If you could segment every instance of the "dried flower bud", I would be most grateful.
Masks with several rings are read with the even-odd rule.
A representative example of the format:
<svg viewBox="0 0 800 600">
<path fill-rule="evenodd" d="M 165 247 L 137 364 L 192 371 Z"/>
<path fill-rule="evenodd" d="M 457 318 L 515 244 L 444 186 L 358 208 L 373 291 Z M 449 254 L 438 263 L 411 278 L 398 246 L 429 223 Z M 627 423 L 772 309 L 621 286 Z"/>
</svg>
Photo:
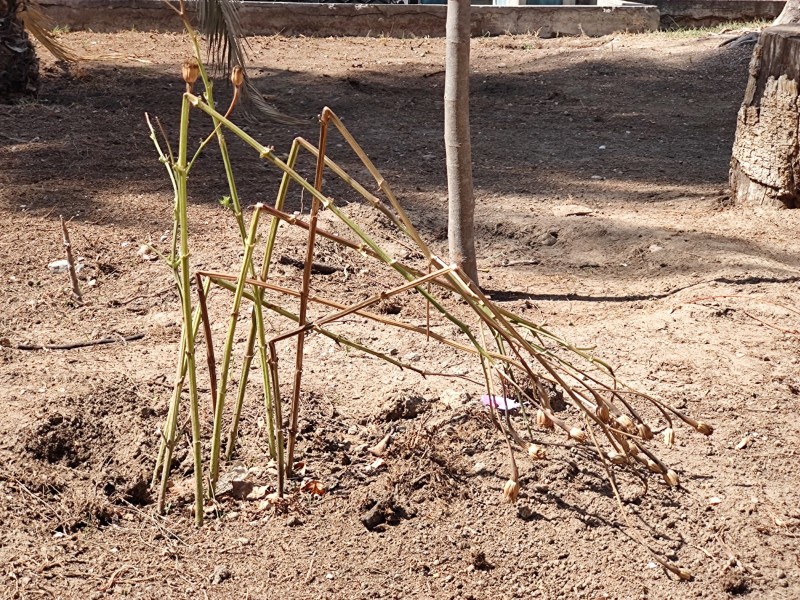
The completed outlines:
<svg viewBox="0 0 800 600">
<path fill-rule="evenodd" d="M 615 420 L 622 430 L 626 431 L 633 434 L 637 434 L 638 432 L 634 423 L 632 419 L 626 415 L 619 415 Z"/>
<path fill-rule="evenodd" d="M 554 425 L 552 421 L 548 416 L 543 410 L 539 409 L 536 413 L 535 420 L 537 426 L 548 429 L 553 429 Z"/>
<path fill-rule="evenodd" d="M 230 76 L 230 80 L 233 85 L 238 88 L 244 84 L 244 72 L 242 68 L 238 65 L 233 67 Z"/>
<path fill-rule="evenodd" d="M 646 463 L 648 468 L 651 472 L 660 474 L 663 472 L 661 466 L 657 463 L 651 459 L 647 459 L 647 463 Z"/>
<path fill-rule="evenodd" d="M 505 484 L 503 490 L 503 497 L 506 502 L 512 503 L 516 503 L 519 495 L 520 489 L 519 483 L 513 480 L 514 479 L 509 479 Z"/>
<path fill-rule="evenodd" d="M 600 421 L 604 423 L 608 423 L 610 418 L 610 414 L 609 410 L 607 406 L 603 404 L 599 404 L 597 407 L 595 412 L 597 417 Z"/>
<path fill-rule="evenodd" d="M 621 447 L 623 452 L 631 456 L 636 456 L 638 453 L 638 448 L 635 444 L 631 443 L 625 438 L 621 436 L 616 437 L 616 438 Z"/>
<path fill-rule="evenodd" d="M 615 451 L 609 451 L 607 456 L 609 461 L 613 464 L 619 466 L 627 464 L 628 460 L 624 455 Z"/>
<path fill-rule="evenodd" d="M 675 437 L 675 432 L 671 427 L 667 427 L 663 432 L 663 436 L 664 442 L 668 447 L 672 447 L 674 445 Z"/>
<path fill-rule="evenodd" d="M 546 458 L 546 454 L 544 448 L 537 444 L 530 444 L 528 447 L 528 453 L 529 457 L 535 460 L 542 460 Z"/>
<path fill-rule="evenodd" d="M 183 63 L 182 68 L 182 75 L 183 79 L 190 88 L 195 83 L 199 76 L 200 72 L 199 65 L 194 61 L 188 60 Z"/>
<path fill-rule="evenodd" d="M 586 441 L 587 437 L 586 433 L 582 429 L 578 427 L 572 427 L 569 432 L 569 436 L 573 439 L 581 443 Z"/>
<path fill-rule="evenodd" d="M 713 433 L 713 427 L 710 425 L 702 421 L 698 421 L 696 424 L 696 429 L 704 435 L 708 436 Z"/>
<path fill-rule="evenodd" d="M 680 482 L 679 477 L 676 472 L 669 468 L 662 476 L 668 485 L 672 487 L 677 487 Z"/>
<path fill-rule="evenodd" d="M 643 440 L 648 441 L 653 439 L 653 434 L 651 428 L 647 425 L 642 423 L 637 426 L 637 430 L 639 435 Z"/>
</svg>

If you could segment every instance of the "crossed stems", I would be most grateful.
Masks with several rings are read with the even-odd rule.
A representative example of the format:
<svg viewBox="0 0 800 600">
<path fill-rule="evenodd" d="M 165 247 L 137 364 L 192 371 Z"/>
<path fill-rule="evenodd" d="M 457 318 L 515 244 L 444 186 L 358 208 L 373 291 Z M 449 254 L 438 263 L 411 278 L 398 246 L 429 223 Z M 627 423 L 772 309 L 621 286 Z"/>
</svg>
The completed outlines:
<svg viewBox="0 0 800 600">
<path fill-rule="evenodd" d="M 272 154 L 272 150 L 261 145 L 196 96 L 188 93 L 184 96 L 189 103 L 210 115 L 218 132 L 223 125 L 257 150 L 261 156 L 279 167 L 284 173 L 280 201 L 285 195 L 285 184 L 293 180 L 312 194 L 311 223 L 300 225 L 309 231 L 302 289 L 300 293 L 301 311 L 297 319 L 299 328 L 267 343 L 270 349 L 270 357 L 266 362 L 270 373 L 269 386 L 265 386 L 265 395 L 271 386 L 273 398 L 278 399 L 276 342 L 297 335 L 297 353 L 289 430 L 289 459 L 286 465 L 286 474 L 290 476 L 295 442 L 301 377 L 304 333 L 324 323 L 307 323 L 307 310 L 309 299 L 310 268 L 313 262 L 314 241 L 318 232 L 316 221 L 320 206 L 328 207 L 362 239 L 362 245 L 345 244 L 375 257 L 390 265 L 409 281 L 402 289 L 415 289 L 467 335 L 474 347 L 469 350 L 479 355 L 486 374 L 487 386 L 491 390 L 491 380 L 486 370 L 486 365 L 501 377 L 505 385 L 509 384 L 529 400 L 534 400 L 527 391 L 522 389 L 505 368 L 497 368 L 497 360 L 520 367 L 534 383 L 539 401 L 552 420 L 571 434 L 575 428 L 570 429 L 553 415 L 546 395 L 541 389 L 538 378 L 526 363 L 520 350 L 534 357 L 548 373 L 550 379 L 558 383 L 567 393 L 574 404 L 601 427 L 615 447 L 622 446 L 623 451 L 629 445 L 618 441 L 633 434 L 607 426 L 596 414 L 601 406 L 607 407 L 612 414 L 620 414 L 613 404 L 613 399 L 618 399 L 638 421 L 643 421 L 618 390 L 616 381 L 610 369 L 606 369 L 613 379 L 613 387 L 574 367 L 571 363 L 558 358 L 542 346 L 537 347 L 525 339 L 512 325 L 520 326 L 531 333 L 541 342 L 542 336 L 554 339 L 563 347 L 591 360 L 595 364 L 606 368 L 605 363 L 585 354 L 583 350 L 572 347 L 541 328 L 493 305 L 481 292 L 469 284 L 469 280 L 461 273 L 454 272 L 430 252 L 412 226 L 383 179 L 346 129 L 330 110 L 323 111 L 320 133 L 320 150 L 299 138 L 294 142 L 288 165 L 283 163 Z M 321 194 L 322 171 L 326 165 L 393 221 L 402 232 L 408 235 L 431 264 L 441 266 L 433 277 L 422 276 L 412 268 L 402 265 L 390 257 L 348 218 L 335 207 L 330 199 Z M 394 209 L 394 213 L 356 182 L 331 160 L 324 156 L 328 121 L 333 122 L 373 175 Z M 490 352 L 478 343 L 469 328 L 441 307 L 428 290 L 419 287 L 420 282 L 434 281 L 461 295 L 479 316 L 493 331 L 500 353 Z M 237 279 L 236 294 L 231 321 L 234 325 L 246 283 L 253 287 L 254 311 L 264 303 L 259 301 L 269 261 L 265 260 L 260 281 L 247 277 L 247 272 L 252 272 L 252 253 L 257 215 L 254 215 L 251 234 L 246 241 L 246 252 L 242 272 Z M 317 157 L 316 181 L 313 187 L 292 169 L 300 145 Z M 219 460 L 219 437 L 225 385 L 217 387 L 214 424 L 215 433 L 212 443 L 212 486 L 216 482 Z M 277 202 L 275 210 L 261 205 L 256 213 L 267 210 L 273 217 L 273 225 L 266 254 L 270 255 L 274 241 L 274 232 L 278 218 L 291 222 L 279 209 Z M 556 367 L 581 383 L 591 398 L 569 386 L 550 363 L 553 358 Z M 600 394 L 585 383 L 586 378 L 595 383 L 602 391 L 611 392 L 611 401 L 604 400 Z M 366 304 L 346 307 L 346 314 L 359 311 L 382 298 L 378 298 Z M 664 404 L 643 394 L 639 395 L 652 401 L 668 419 Z M 512 351 L 517 360 L 510 359 L 503 347 L 503 341 Z M 694 426 L 697 424 L 668 406 L 668 409 Z M 228 442 L 229 453 L 235 438 L 234 428 Z M 247 357 L 252 357 L 252 342 L 248 342 Z M 645 451 L 648 458 L 663 467 L 649 452 Z M 226 361 L 229 360 L 229 345 L 226 344 Z M 229 364 L 224 362 L 223 377 L 227 371 Z M 276 439 L 278 448 L 282 450 L 282 443 Z M 431 335 L 430 328 L 426 326 L 426 335 Z M 444 283 L 437 278 L 445 274 Z M 276 413 L 281 402 L 275 402 Z M 277 426 L 277 432 L 280 437 L 281 426 Z M 636 393 L 631 390 L 623 390 L 624 393 Z M 458 344 L 463 350 L 469 347 Z M 633 445 L 641 446 L 635 439 Z M 332 236 L 319 233 L 327 238 Z M 582 436 L 574 436 L 580 441 Z M 294 224 L 302 223 L 295 219 Z"/>
</svg>

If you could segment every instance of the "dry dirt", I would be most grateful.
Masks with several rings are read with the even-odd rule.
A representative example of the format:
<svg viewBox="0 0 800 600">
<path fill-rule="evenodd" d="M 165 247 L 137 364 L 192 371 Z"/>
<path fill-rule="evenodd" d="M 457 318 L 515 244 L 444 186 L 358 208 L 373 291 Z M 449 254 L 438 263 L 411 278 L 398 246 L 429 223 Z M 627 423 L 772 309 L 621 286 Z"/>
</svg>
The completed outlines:
<svg viewBox="0 0 800 600">
<path fill-rule="evenodd" d="M 203 529 L 194 529 L 187 487 L 192 466 L 183 439 L 166 517 L 158 517 L 147 489 L 173 377 L 180 317 L 168 267 L 136 253 L 143 241 L 163 248 L 162 235 L 171 228 L 171 188 L 148 137 L 142 113 L 158 115 L 174 140 L 182 86 L 177 67 L 189 50 L 180 35 L 65 33 L 64 42 L 100 59 L 66 71 L 44 56 L 44 91 L 39 102 L 0 109 L 0 336 L 13 347 L 0 347 L 0 460 L 0 596 L 11 598 L 726 598 L 800 598 L 799 398 L 800 212 L 771 212 L 729 205 L 726 178 L 737 110 L 746 80 L 749 49 L 718 49 L 719 38 L 660 34 L 552 40 L 513 36 L 474 40 L 472 112 L 481 283 L 502 305 L 540 320 L 578 345 L 593 346 L 630 382 L 713 424 L 716 433 L 708 439 L 681 426 L 675 448 L 658 450 L 683 477 L 680 489 L 668 489 L 658 477 L 619 476 L 633 527 L 661 554 L 694 573 L 693 582 L 681 582 L 660 568 L 628 534 L 601 468 L 561 436 L 544 434 L 549 460 L 533 463 L 520 455 L 523 491 L 518 507 L 500 502 L 509 467 L 504 447 L 479 404 L 480 388 L 457 377 L 423 379 L 311 335 L 303 394 L 300 449 L 307 472 L 329 488 L 321 498 L 298 492 L 283 514 L 254 501 L 222 496 Z M 317 138 L 313 116 L 327 103 L 347 122 L 435 249 L 445 254 L 446 200 L 441 122 L 443 41 L 427 39 L 318 39 L 272 37 L 250 39 L 255 83 L 285 112 L 310 118 L 307 125 L 248 124 L 249 133 L 285 153 L 294 135 Z M 240 259 L 236 228 L 218 201 L 225 191 L 216 151 L 199 161 L 191 185 L 194 268 L 233 269 Z M 477 377 L 474 362 L 412 336 L 350 322 L 341 330 L 430 369 Z M 328 249 L 325 260 L 346 270 L 315 278 L 320 290 L 340 299 L 360 298 L 385 284 L 383 273 L 359 257 Z M 255 387 L 246 405 L 237 460 L 271 486 Z M 244 205 L 273 199 L 278 177 L 240 144 L 232 144 Z M 83 260 L 84 305 L 71 301 L 66 274 L 50 274 L 47 264 L 62 257 L 58 215 L 70 220 L 73 245 Z M 26 351 L 15 345 L 61 343 L 142 333 L 141 340 L 72 350 Z M 364 451 L 392 428 L 396 433 L 383 470 L 368 469 L 374 458 Z M 411 323 L 425 322 L 420 303 L 404 299 L 392 310 Z M 218 292 L 211 300 L 219 338 L 230 298 Z M 377 227 L 365 205 L 353 204 L 330 183 L 354 217 Z M 349 168 L 356 163 L 334 136 L 330 150 Z M 300 258 L 301 245 L 292 236 L 281 252 Z M 387 521 L 368 530 L 362 519 L 378 514 Z M 286 264 L 276 274 L 296 280 L 297 270 Z M 196 117 L 194 141 L 209 128 Z M 309 204 L 293 194 L 291 211 Z"/>
</svg>

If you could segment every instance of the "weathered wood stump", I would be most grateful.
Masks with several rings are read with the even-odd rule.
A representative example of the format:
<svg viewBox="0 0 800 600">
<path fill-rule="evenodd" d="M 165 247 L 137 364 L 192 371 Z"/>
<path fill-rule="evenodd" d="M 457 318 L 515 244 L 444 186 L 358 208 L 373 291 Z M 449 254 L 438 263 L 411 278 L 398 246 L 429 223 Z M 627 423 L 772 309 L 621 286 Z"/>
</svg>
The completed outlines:
<svg viewBox="0 0 800 600">
<path fill-rule="evenodd" d="M 730 183 L 735 203 L 782 208 L 800 208 L 800 100 L 798 96 L 798 84 L 800 80 L 800 25 L 782 25 L 767 28 L 762 33 L 753 54 L 749 69 L 750 75 L 743 102 L 738 114 L 737 126 L 730 171 Z"/>
</svg>

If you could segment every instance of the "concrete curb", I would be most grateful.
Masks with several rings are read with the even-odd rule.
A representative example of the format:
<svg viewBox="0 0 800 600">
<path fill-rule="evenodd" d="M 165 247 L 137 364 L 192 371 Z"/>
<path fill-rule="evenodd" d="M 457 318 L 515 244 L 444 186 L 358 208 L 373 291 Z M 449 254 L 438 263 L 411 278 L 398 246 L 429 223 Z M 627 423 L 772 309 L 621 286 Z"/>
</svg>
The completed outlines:
<svg viewBox="0 0 800 600">
<path fill-rule="evenodd" d="M 656 5 L 661 13 L 661 27 L 668 28 L 677 26 L 686 27 L 706 27 L 732 21 L 748 21 L 760 19 L 770 21 L 774 20 L 780 13 L 786 0 L 645 0 L 650 4 Z"/>
<path fill-rule="evenodd" d="M 244 1 L 241 8 L 241 19 L 248 35 L 379 36 L 404 37 L 444 37 L 446 12 L 445 5 L 419 5 L 329 4 L 262 2 Z M 620 0 L 599 0 L 601 4 L 596 6 L 473 6 L 473 36 L 536 33 L 543 37 L 574 35 L 602 36 L 621 31 L 636 33 L 658 30 L 660 17 L 658 8 Z M 46 13 L 56 24 L 76 30 L 110 32 L 132 29 L 178 31 L 180 27 L 171 10 L 158 0 L 42 0 L 42 5 Z"/>
</svg>

